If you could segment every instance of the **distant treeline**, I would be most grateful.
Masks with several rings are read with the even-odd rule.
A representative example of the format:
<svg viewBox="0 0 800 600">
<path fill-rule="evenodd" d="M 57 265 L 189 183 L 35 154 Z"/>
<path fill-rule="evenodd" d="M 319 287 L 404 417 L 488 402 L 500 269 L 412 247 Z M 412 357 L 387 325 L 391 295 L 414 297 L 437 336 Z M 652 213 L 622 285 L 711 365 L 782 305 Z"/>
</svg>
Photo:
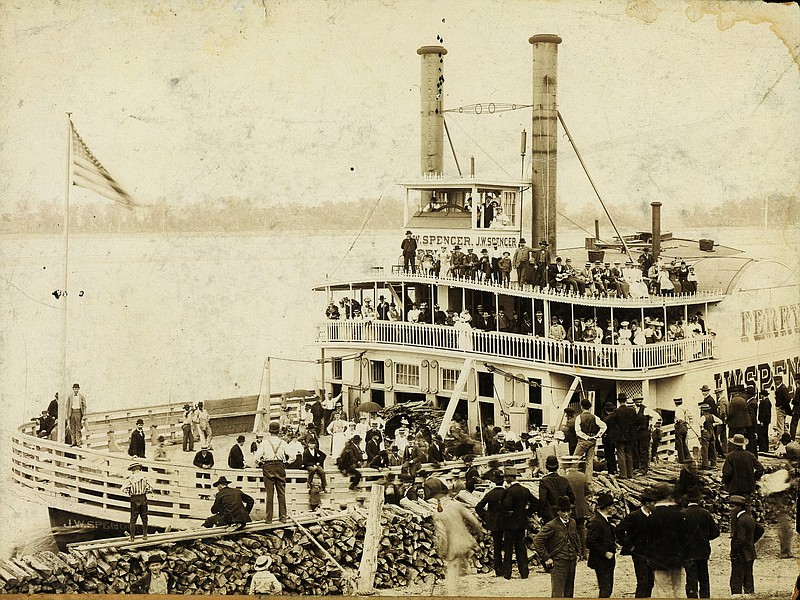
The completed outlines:
<svg viewBox="0 0 800 600">
<path fill-rule="evenodd" d="M 249 199 L 221 198 L 178 204 L 163 200 L 149 206 L 128 210 L 106 200 L 74 202 L 70 208 L 70 230 L 78 233 L 139 232 L 247 232 L 256 231 L 356 229 L 366 220 L 368 229 L 397 229 L 402 227 L 403 208 L 400 199 L 382 198 L 379 203 L 372 199 L 362 199 L 346 202 L 322 202 L 316 205 L 258 202 Z M 731 199 L 712 206 L 697 203 L 689 207 L 671 206 L 668 199 L 663 200 L 663 219 L 666 229 L 710 225 L 728 227 L 764 225 L 765 209 L 768 228 L 781 228 L 800 224 L 800 200 L 796 197 L 774 195 L 768 198 Z M 5 209 L 0 215 L 0 233 L 32 233 L 51 234 L 60 233 L 63 219 L 63 205 L 55 201 L 34 203 L 19 200 L 13 210 Z M 650 222 L 650 203 L 608 203 L 609 210 L 618 226 L 625 229 L 647 229 Z M 562 202 L 558 209 L 565 226 L 571 227 L 575 225 L 593 231 L 593 220 L 586 215 L 601 214 L 591 202 Z"/>
</svg>

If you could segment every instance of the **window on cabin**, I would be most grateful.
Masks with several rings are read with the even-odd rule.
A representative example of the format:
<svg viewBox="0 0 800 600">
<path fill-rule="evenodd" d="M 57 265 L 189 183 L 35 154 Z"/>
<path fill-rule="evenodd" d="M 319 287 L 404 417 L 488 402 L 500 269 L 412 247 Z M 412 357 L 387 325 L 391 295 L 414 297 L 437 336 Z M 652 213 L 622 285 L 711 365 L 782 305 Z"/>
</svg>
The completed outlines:
<svg viewBox="0 0 800 600">
<path fill-rule="evenodd" d="M 460 369 L 450 369 L 442 368 L 442 390 L 451 391 L 455 389 L 455 386 L 459 376 L 460 376 Z"/>
<path fill-rule="evenodd" d="M 397 363 L 395 366 L 395 381 L 397 385 L 401 385 L 415 387 L 419 387 L 420 383 L 420 375 L 419 366 L 416 365 Z"/>
</svg>

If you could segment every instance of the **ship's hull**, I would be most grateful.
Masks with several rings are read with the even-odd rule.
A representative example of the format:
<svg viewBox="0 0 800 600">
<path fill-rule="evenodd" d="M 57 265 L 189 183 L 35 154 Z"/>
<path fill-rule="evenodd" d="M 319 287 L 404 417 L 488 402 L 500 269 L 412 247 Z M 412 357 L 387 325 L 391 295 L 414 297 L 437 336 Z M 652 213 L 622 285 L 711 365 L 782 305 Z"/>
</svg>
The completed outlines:
<svg viewBox="0 0 800 600">
<path fill-rule="evenodd" d="M 75 512 L 50 507 L 48 511 L 52 534 L 55 542 L 60 550 L 65 550 L 68 545 L 102 539 L 123 537 L 128 535 L 129 523 L 111 520 L 94 516 L 89 516 Z M 165 528 L 153 527 L 148 527 L 148 533 L 162 532 Z M 136 535 L 142 535 L 141 523 L 138 523 Z"/>
</svg>

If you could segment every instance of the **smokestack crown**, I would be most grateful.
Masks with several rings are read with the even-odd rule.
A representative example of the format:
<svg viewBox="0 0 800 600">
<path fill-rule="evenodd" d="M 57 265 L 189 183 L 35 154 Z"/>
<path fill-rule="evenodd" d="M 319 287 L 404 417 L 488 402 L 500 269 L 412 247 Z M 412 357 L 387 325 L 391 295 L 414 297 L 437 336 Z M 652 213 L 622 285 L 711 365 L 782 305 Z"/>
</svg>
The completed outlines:
<svg viewBox="0 0 800 600">
<path fill-rule="evenodd" d="M 538 34 L 529 38 L 529 43 L 533 44 L 536 43 L 552 43 L 559 44 L 562 42 L 562 38 L 560 36 L 553 34 Z"/>
<path fill-rule="evenodd" d="M 431 54 L 439 54 L 446 55 L 447 51 L 445 47 L 439 46 L 423 46 L 418 49 L 417 52 L 418 55 Z"/>
</svg>

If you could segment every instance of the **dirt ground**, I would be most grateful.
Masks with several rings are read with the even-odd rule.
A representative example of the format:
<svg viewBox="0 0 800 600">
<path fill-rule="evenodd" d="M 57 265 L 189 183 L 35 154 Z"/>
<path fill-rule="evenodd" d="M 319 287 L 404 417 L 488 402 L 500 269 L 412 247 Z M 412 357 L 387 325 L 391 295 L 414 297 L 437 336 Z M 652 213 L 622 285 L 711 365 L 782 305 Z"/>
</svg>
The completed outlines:
<svg viewBox="0 0 800 600">
<path fill-rule="evenodd" d="M 749 598 L 790 598 L 795 580 L 800 572 L 800 559 L 779 559 L 779 547 L 775 532 L 768 529 L 763 538 L 757 545 L 757 558 L 754 569 L 756 595 Z M 516 570 L 510 581 L 487 574 L 466 575 L 462 578 L 460 595 L 482 597 L 550 597 L 549 576 L 540 569 L 533 569 L 529 578 L 525 580 L 519 579 Z M 730 569 L 729 555 L 730 541 L 728 534 L 724 533 L 716 540 L 712 541 L 712 553 L 709 563 L 711 597 L 730 597 L 729 581 Z M 626 556 L 617 556 L 613 597 L 634 597 L 635 579 L 631 558 Z M 598 589 L 594 572 L 584 562 L 578 562 L 574 597 L 596 597 Z M 435 596 L 444 595 L 444 587 L 440 581 L 433 587 L 414 586 L 380 591 L 382 596 Z M 795 535 L 793 550 L 795 557 L 800 551 L 800 543 Z"/>
</svg>

